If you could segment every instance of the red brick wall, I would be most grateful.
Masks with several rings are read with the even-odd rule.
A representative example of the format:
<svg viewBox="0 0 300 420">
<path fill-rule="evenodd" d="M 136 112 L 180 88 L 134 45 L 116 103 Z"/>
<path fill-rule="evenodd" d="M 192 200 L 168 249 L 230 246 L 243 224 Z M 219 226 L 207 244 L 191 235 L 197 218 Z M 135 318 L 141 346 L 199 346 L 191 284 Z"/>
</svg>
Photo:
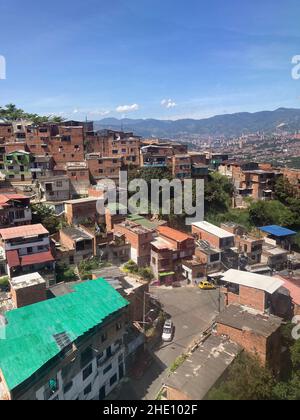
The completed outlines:
<svg viewBox="0 0 300 420">
<path fill-rule="evenodd" d="M 267 341 L 265 337 L 256 334 L 250 331 L 243 331 L 224 325 L 217 323 L 217 335 L 223 335 L 228 336 L 231 340 L 235 342 L 245 349 L 245 351 L 252 355 L 257 355 L 262 364 L 266 366 L 267 358 Z"/>
<path fill-rule="evenodd" d="M 16 307 L 19 308 L 41 302 L 47 299 L 46 292 L 46 284 L 38 284 L 40 285 L 35 285 L 33 286 L 15 290 L 16 289 L 12 288 L 11 289 L 12 298 Z"/>
<path fill-rule="evenodd" d="M 220 247 L 220 239 L 214 235 L 211 234 L 205 231 L 200 229 L 195 226 L 192 226 L 192 233 L 198 235 L 199 239 L 204 240 L 210 243 L 211 246 L 216 248 L 219 249 Z"/>
<path fill-rule="evenodd" d="M 239 296 L 233 293 L 227 292 L 224 288 L 225 294 L 225 302 L 226 306 L 237 303 L 241 305 L 247 306 L 256 310 L 263 312 L 265 311 L 265 292 L 257 289 L 249 288 L 244 286 L 240 286 L 240 292 Z"/>
<path fill-rule="evenodd" d="M 95 202 L 91 202 L 75 203 L 71 204 L 67 203 L 65 205 L 66 213 L 66 217 L 68 224 L 78 224 L 78 223 L 83 221 L 88 218 L 94 219 L 97 213 L 96 205 L 97 201 L 96 199 Z"/>
</svg>

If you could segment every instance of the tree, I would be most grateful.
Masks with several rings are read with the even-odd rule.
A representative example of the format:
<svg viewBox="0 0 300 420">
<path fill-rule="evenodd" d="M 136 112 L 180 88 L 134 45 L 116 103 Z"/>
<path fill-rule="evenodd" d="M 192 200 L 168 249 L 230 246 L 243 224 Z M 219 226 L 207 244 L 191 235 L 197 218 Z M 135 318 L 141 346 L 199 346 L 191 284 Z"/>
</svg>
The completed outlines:
<svg viewBox="0 0 300 420">
<path fill-rule="evenodd" d="M 205 184 L 205 210 L 207 214 L 224 213 L 228 211 L 231 206 L 234 189 L 233 185 L 227 177 L 225 177 L 218 173 L 212 173 Z"/>
<path fill-rule="evenodd" d="M 57 233 L 60 230 L 61 226 L 61 221 L 60 219 L 50 207 L 43 204 L 34 204 L 31 206 L 32 210 L 32 223 L 35 224 L 41 223 L 49 232 L 51 234 Z"/>
<path fill-rule="evenodd" d="M 4 107 L 0 107 L 0 120 L 7 122 L 11 122 L 23 120 L 28 120 L 35 124 L 47 123 L 48 122 L 59 123 L 63 122 L 63 118 L 56 116 L 41 116 L 37 114 L 27 113 L 23 110 L 18 108 L 13 104 L 9 104 Z"/>
<path fill-rule="evenodd" d="M 288 204 L 290 199 L 296 196 L 296 192 L 294 187 L 293 186 L 286 177 L 281 177 L 277 179 L 275 186 L 275 198 L 284 204 Z"/>
<path fill-rule="evenodd" d="M 293 212 L 283 204 L 281 202 L 274 200 L 276 201 L 259 201 L 251 204 L 249 211 L 250 221 L 256 226 L 263 226 L 277 224 L 275 225 L 288 226 L 293 226 L 295 220 Z"/>
<path fill-rule="evenodd" d="M 78 277 L 76 273 L 75 272 L 74 268 L 66 266 L 66 265 L 57 264 L 56 267 L 56 276 L 57 282 L 66 282 L 77 281 L 78 279 Z"/>
<path fill-rule="evenodd" d="M 244 353 L 243 353 L 233 365 L 229 372 L 228 379 L 210 393 L 208 399 L 213 400 L 272 400 L 274 396 L 273 390 L 276 382 L 271 372 L 267 368 L 263 368 L 256 357 L 252 357 Z"/>
</svg>

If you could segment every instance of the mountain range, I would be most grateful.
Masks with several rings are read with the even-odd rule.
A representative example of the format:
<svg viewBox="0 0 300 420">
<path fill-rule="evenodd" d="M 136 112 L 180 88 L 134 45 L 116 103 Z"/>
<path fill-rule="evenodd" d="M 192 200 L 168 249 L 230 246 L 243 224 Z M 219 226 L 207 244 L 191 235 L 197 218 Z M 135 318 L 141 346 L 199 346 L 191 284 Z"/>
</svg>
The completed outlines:
<svg viewBox="0 0 300 420">
<path fill-rule="evenodd" d="M 220 115 L 204 119 L 189 119 L 169 120 L 147 119 L 126 119 L 106 118 L 95 122 L 95 130 L 106 129 L 132 131 L 137 135 L 145 137 L 175 138 L 193 136 L 223 136 L 227 137 L 238 136 L 245 134 L 261 132 L 270 133 L 280 129 L 292 132 L 300 130 L 300 109 L 280 108 L 274 111 L 264 111 L 253 113 L 244 112 L 240 113 Z"/>
</svg>

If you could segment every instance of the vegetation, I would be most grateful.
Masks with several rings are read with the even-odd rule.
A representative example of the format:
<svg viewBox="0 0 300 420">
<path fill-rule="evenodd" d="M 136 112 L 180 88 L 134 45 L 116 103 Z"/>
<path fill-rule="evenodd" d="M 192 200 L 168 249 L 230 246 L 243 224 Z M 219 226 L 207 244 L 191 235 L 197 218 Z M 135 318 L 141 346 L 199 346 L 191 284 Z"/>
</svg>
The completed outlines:
<svg viewBox="0 0 300 420">
<path fill-rule="evenodd" d="M 7 276 L 2 276 L 4 277 L 0 277 L 0 288 L 5 288 L 9 286 L 9 277 Z"/>
<path fill-rule="evenodd" d="M 101 269 L 107 267 L 111 266 L 112 265 L 106 262 L 101 262 L 100 258 L 94 257 L 93 258 L 86 260 L 81 261 L 78 268 L 80 276 L 82 280 L 88 280 L 92 278 L 92 271 Z"/>
<path fill-rule="evenodd" d="M 147 281 L 151 281 L 154 279 L 154 275 L 150 267 L 144 267 L 139 269 L 137 265 L 134 261 L 130 260 L 123 266 L 123 272 L 131 274 L 136 275 L 142 278 Z"/>
<path fill-rule="evenodd" d="M 170 372 L 172 373 L 176 372 L 179 367 L 187 360 L 188 356 L 189 355 L 184 354 L 184 355 L 179 356 L 171 366 L 170 368 Z"/>
<path fill-rule="evenodd" d="M 0 120 L 3 120 L 5 122 L 13 122 L 21 120 L 29 120 L 35 124 L 48 123 L 48 122 L 59 123 L 63 122 L 63 118 L 56 116 L 40 116 L 37 114 L 28 113 L 23 110 L 18 108 L 13 104 L 9 104 L 4 107 L 0 107 Z"/>
<path fill-rule="evenodd" d="M 239 357 L 230 370 L 227 380 L 210 392 L 208 399 L 213 400 L 300 400 L 300 340 L 296 341 L 292 339 L 291 330 L 294 326 L 288 325 L 283 332 L 283 337 L 285 337 L 285 344 L 288 349 L 285 365 L 285 370 L 279 378 L 276 378 L 268 368 L 263 368 L 260 364 L 257 358 L 244 354 Z"/>
<path fill-rule="evenodd" d="M 57 233 L 64 225 L 65 227 L 65 222 L 55 214 L 55 211 L 48 206 L 43 204 L 33 204 L 31 205 L 32 211 L 32 223 L 34 224 L 41 223 L 49 232 L 51 234 Z"/>
<path fill-rule="evenodd" d="M 57 264 L 56 267 L 56 276 L 57 282 L 69 282 L 76 281 L 78 280 L 78 276 L 75 271 L 74 267 L 67 266 L 65 265 Z"/>
</svg>

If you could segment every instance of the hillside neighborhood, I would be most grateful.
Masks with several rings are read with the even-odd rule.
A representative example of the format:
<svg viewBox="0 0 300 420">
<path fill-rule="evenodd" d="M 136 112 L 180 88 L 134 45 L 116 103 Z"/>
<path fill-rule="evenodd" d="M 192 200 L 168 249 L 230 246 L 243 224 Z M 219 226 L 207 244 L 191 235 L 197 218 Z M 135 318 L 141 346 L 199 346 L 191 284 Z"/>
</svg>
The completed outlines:
<svg viewBox="0 0 300 420">
<path fill-rule="evenodd" d="M 300 395 L 299 383 L 286 375 L 290 354 L 300 354 L 298 343 L 290 336 L 288 343 L 284 332 L 295 324 L 295 317 L 300 315 L 300 253 L 296 206 L 299 199 L 300 171 L 249 161 L 239 161 L 226 152 L 194 151 L 183 142 L 141 138 L 130 131 L 95 130 L 92 122 L 64 121 L 36 122 L 22 119 L 0 123 L 0 400 L 102 400 L 106 399 L 185 400 L 213 399 L 233 376 L 240 363 L 255 364 L 253 370 L 272 377 L 273 385 L 285 387 L 285 395 Z M 118 186 L 120 171 L 127 171 L 130 177 L 153 179 L 205 180 L 205 220 L 197 221 L 186 227 L 178 215 L 133 214 L 106 202 L 110 179 Z M 105 215 L 98 212 L 99 200 L 106 206 Z"/>
</svg>

